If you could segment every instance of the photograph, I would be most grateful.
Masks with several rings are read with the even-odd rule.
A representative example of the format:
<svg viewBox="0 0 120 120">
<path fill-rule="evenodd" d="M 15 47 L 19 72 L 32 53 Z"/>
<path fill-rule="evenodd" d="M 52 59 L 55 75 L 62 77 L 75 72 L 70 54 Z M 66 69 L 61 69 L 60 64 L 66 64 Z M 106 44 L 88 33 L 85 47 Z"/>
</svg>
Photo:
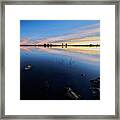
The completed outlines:
<svg viewBox="0 0 120 120">
<path fill-rule="evenodd" d="M 74 1 L 70 0 L 60 1 L 55 0 L 53 1 L 45 0 L 47 1 L 10 1 L 2 1 L 1 12 L 1 66 L 1 94 L 0 98 L 1 114 L 1 118 L 6 119 L 76 119 L 117 119 L 119 115 L 119 54 L 119 15 L 120 5 L 118 1 L 111 0 L 97 1 L 80 0 Z"/>
<path fill-rule="evenodd" d="M 100 100 L 100 20 L 20 20 L 20 100 Z"/>
</svg>

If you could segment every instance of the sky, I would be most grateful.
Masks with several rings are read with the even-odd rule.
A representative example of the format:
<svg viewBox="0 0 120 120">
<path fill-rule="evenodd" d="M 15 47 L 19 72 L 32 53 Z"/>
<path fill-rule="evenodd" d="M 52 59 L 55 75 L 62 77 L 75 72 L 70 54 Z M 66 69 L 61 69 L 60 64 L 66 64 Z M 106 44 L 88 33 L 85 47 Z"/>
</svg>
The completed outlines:
<svg viewBox="0 0 120 120">
<path fill-rule="evenodd" d="M 100 21 L 98 20 L 21 20 L 20 23 L 20 44 L 43 44 L 47 43 L 58 44 L 64 43 L 71 44 L 100 44 Z"/>
</svg>

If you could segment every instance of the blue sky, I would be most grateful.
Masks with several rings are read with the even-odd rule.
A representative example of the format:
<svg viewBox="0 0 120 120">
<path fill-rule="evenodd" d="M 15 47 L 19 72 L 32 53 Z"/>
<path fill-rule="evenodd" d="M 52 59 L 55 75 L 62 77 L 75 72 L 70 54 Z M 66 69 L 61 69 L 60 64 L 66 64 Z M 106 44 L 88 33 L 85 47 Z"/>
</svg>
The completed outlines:
<svg viewBox="0 0 120 120">
<path fill-rule="evenodd" d="M 98 20 L 21 20 L 20 23 L 20 38 L 21 40 L 26 39 L 35 42 L 39 40 L 39 43 L 47 42 L 51 42 L 51 43 L 55 42 L 60 42 L 64 41 L 71 42 L 71 39 L 75 39 L 72 42 L 78 41 L 78 39 L 80 40 L 81 38 L 97 36 L 100 36 L 100 29 L 99 31 L 100 25 L 100 21 Z"/>
<path fill-rule="evenodd" d="M 95 23 L 99 23 L 99 21 L 97 20 L 21 20 L 20 23 L 20 37 L 23 38 L 29 38 L 33 40 L 43 38 L 54 36 L 56 36 L 74 32 L 76 28 L 79 28 L 83 26 L 97 24 Z"/>
</svg>

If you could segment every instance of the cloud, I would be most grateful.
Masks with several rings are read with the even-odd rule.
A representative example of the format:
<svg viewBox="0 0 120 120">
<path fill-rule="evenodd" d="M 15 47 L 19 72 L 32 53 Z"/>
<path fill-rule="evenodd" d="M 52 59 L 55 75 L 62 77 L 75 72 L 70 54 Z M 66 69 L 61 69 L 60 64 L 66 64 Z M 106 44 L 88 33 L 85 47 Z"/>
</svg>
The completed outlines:
<svg viewBox="0 0 120 120">
<path fill-rule="evenodd" d="M 21 44 L 42 44 L 47 43 L 58 44 L 63 42 L 64 44 L 64 42 L 69 43 L 69 41 L 72 45 L 72 42 L 83 42 L 85 39 L 82 38 L 89 38 L 87 37 L 92 38 L 94 36 L 99 36 L 100 34 L 100 24 L 98 23 L 96 24 L 89 25 L 85 26 L 83 26 L 76 28 L 72 28 L 68 30 L 73 32 L 69 33 L 71 32 L 64 34 L 60 35 L 56 36 L 58 35 L 50 37 L 49 37 L 38 39 L 33 42 L 34 41 L 23 39 L 25 40 L 21 40 Z M 88 42 L 93 41 L 92 39 L 87 39 Z M 97 37 L 96 41 L 97 41 L 100 39 Z M 94 40 L 95 42 L 95 37 Z"/>
<path fill-rule="evenodd" d="M 20 41 L 20 45 L 30 45 L 34 44 L 34 42 L 27 38 L 22 39 Z"/>
</svg>

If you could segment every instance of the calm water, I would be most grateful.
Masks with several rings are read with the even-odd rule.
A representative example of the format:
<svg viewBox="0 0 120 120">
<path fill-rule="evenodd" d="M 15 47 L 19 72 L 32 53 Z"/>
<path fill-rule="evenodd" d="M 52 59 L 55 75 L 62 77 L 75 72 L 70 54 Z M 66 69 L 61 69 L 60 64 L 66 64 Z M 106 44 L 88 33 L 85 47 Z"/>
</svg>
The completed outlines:
<svg viewBox="0 0 120 120">
<path fill-rule="evenodd" d="M 61 100 L 72 99 L 68 97 L 66 97 L 65 88 L 68 87 L 72 89 L 72 91 L 78 95 L 82 96 L 82 98 L 80 99 L 86 100 L 90 100 L 99 99 L 99 93 L 97 97 L 93 95 L 90 89 L 90 80 L 96 79 L 96 78 L 100 76 L 100 60 L 99 47 L 66 47 L 68 48 L 56 47 L 49 48 L 41 47 L 21 47 L 20 60 L 21 58 L 20 64 L 21 68 L 20 69 L 20 84 L 20 99 L 23 100 Z M 27 70 L 25 69 L 27 65 L 31 65 L 31 68 Z"/>
</svg>

